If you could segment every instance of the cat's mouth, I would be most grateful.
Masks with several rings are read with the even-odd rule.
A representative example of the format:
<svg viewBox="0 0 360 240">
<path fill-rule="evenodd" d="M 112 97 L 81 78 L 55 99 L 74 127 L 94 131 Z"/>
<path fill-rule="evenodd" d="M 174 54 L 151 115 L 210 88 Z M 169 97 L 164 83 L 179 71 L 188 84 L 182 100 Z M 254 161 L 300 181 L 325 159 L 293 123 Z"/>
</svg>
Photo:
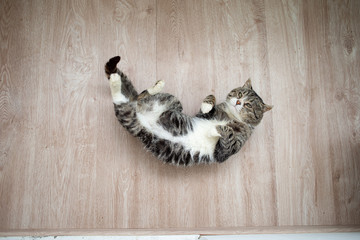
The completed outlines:
<svg viewBox="0 0 360 240">
<path fill-rule="evenodd" d="M 242 109 L 241 105 L 237 104 L 234 106 L 235 111 L 238 113 L 240 113 L 241 109 Z"/>
<path fill-rule="evenodd" d="M 232 103 L 228 101 L 226 102 L 228 106 L 227 107 L 227 111 L 226 111 L 228 115 L 230 118 L 235 120 L 242 121 L 242 120 L 240 116 L 240 111 L 237 110 L 236 105 L 235 105 Z"/>
</svg>

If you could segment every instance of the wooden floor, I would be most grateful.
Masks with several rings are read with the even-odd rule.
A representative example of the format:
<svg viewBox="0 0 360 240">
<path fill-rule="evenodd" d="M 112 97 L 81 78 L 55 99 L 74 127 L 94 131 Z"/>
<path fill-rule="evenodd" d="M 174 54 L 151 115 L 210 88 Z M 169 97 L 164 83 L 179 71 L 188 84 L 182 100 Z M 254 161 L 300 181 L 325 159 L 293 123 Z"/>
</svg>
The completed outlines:
<svg viewBox="0 0 360 240">
<path fill-rule="evenodd" d="M 170 229 L 264 227 L 281 226 L 360 225 L 360 1 L 354 0 L 260 1 L 194 1 L 146 0 L 142 1 L 38 0 L 0 0 L 0 231 L 42 229 Z M 139 90 L 149 87 L 158 79 L 166 81 L 165 91 L 176 95 L 182 102 L 186 113 L 195 115 L 204 96 L 213 93 L 219 101 L 232 89 L 241 85 L 251 76 L 254 88 L 265 102 L 274 106 L 241 151 L 223 164 L 188 168 L 177 168 L 162 164 L 143 149 L 139 141 L 130 136 L 118 123 L 115 117 L 109 87 L 103 71 L 104 63 L 114 55 L 122 55 L 120 67 L 132 80 Z"/>
</svg>

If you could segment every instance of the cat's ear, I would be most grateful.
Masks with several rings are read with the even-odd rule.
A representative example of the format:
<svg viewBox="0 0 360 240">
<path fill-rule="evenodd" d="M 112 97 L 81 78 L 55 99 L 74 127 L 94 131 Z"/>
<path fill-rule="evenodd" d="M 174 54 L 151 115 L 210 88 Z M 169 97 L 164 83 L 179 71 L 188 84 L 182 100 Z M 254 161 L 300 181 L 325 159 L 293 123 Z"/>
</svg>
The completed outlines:
<svg viewBox="0 0 360 240">
<path fill-rule="evenodd" d="M 253 89 L 252 88 L 251 79 L 249 78 L 245 83 L 243 86 L 243 88 Z"/>
<path fill-rule="evenodd" d="M 273 105 L 269 105 L 265 104 L 263 108 L 263 112 L 266 112 L 272 109 L 273 107 Z"/>
</svg>

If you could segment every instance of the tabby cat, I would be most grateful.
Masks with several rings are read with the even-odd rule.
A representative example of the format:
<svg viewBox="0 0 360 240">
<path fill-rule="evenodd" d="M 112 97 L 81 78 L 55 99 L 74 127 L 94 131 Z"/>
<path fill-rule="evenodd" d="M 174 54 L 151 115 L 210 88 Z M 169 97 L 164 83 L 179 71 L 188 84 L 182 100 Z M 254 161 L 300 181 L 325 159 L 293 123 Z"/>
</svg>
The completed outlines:
<svg viewBox="0 0 360 240">
<path fill-rule="evenodd" d="M 203 163 L 223 162 L 239 151 L 263 117 L 264 112 L 269 111 L 272 107 L 264 103 L 252 88 L 250 79 L 241 87 L 234 89 L 228 94 L 225 102 L 216 105 L 214 96 L 210 95 L 205 98 L 197 115 L 192 117 L 182 113 L 182 106 L 179 100 L 167 93 L 159 93 L 164 85 L 164 81 L 159 81 L 152 87 L 138 94 L 134 87 L 126 75 L 116 67 L 121 58 L 117 56 L 112 58 L 105 64 L 105 71 L 110 83 L 111 92 L 116 116 L 123 127 L 142 141 L 148 151 L 164 162 L 169 164 L 186 166 Z"/>
</svg>

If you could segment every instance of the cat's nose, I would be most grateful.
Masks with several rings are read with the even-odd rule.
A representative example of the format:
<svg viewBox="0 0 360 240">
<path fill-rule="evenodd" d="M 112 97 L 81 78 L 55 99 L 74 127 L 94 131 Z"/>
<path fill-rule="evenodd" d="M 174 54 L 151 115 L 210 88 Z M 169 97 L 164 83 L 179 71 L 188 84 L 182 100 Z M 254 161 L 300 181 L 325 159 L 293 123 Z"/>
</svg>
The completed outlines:
<svg viewBox="0 0 360 240">
<path fill-rule="evenodd" d="M 240 100 L 237 100 L 236 105 L 241 105 L 241 104 Z"/>
</svg>

